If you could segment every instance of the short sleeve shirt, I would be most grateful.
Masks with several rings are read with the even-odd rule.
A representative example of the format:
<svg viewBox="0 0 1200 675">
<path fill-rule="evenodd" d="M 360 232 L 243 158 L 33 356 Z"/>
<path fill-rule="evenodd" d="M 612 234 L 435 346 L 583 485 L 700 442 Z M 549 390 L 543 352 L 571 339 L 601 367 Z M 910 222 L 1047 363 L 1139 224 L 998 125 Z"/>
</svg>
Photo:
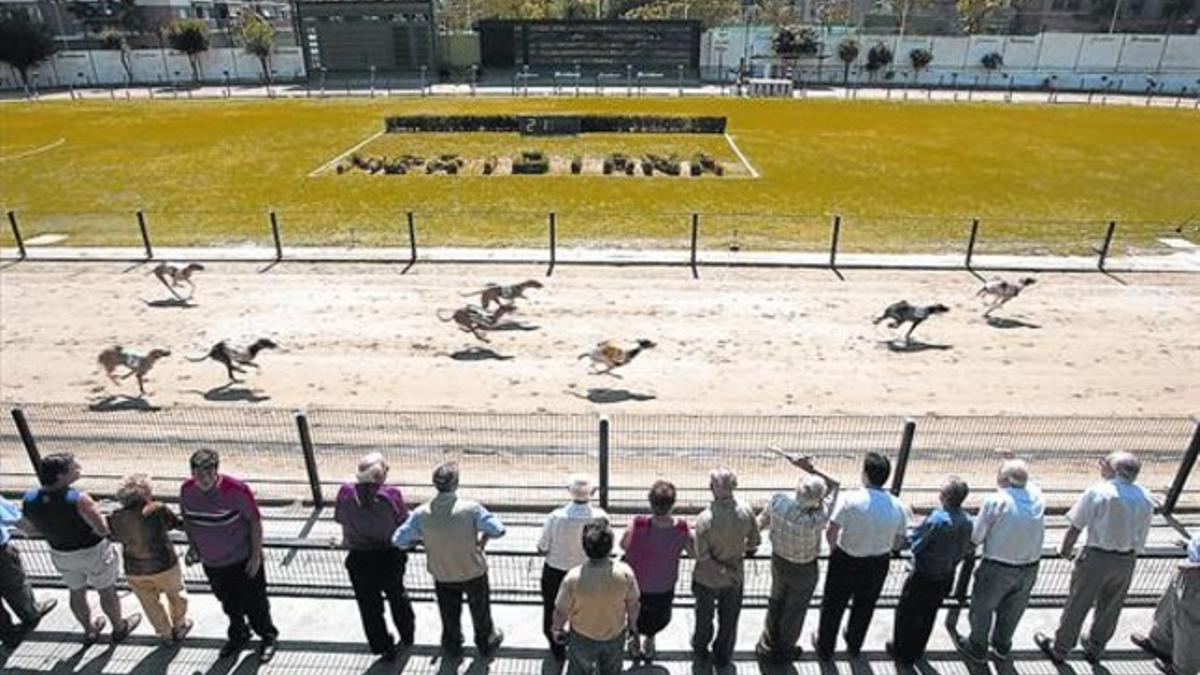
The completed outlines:
<svg viewBox="0 0 1200 675">
<path fill-rule="evenodd" d="M 224 567 L 240 563 L 249 558 L 251 551 L 250 533 L 251 523 L 262 521 L 253 493 L 247 484 L 234 478 L 221 474 L 217 486 L 205 493 L 196 484 L 194 479 L 188 479 L 181 488 L 180 503 L 182 514 L 192 543 L 196 548 L 204 565 L 212 567 Z"/>
<path fill-rule="evenodd" d="M 876 557 L 890 553 L 898 541 L 905 537 L 908 520 L 907 510 L 897 498 L 884 490 L 876 488 L 864 488 L 843 493 L 831 517 L 831 522 L 839 524 L 837 547 L 847 554 L 856 557 Z"/>
<path fill-rule="evenodd" d="M 620 636 L 626 625 L 626 606 L 639 598 L 640 592 L 633 570 L 624 563 L 605 559 L 601 560 L 591 560 L 569 571 L 560 586 L 556 601 L 556 608 L 567 616 L 572 632 L 596 641 L 608 641 Z"/>
<path fill-rule="evenodd" d="M 1116 552 L 1140 552 L 1144 547 L 1152 520 L 1154 505 L 1147 491 L 1140 485 L 1117 478 L 1092 485 L 1068 511 L 1067 518 L 1075 528 L 1086 531 L 1086 546 Z"/>
</svg>

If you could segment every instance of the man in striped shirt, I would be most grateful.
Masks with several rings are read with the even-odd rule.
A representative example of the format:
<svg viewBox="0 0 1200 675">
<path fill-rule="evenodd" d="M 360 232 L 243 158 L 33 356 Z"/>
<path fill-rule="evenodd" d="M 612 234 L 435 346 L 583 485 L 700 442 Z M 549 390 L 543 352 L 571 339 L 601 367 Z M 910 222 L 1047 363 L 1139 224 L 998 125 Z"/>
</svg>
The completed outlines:
<svg viewBox="0 0 1200 675">
<path fill-rule="evenodd" d="M 192 478 L 182 483 L 180 503 L 185 527 L 193 549 L 200 559 L 213 591 L 229 619 L 228 641 L 220 650 L 220 658 L 232 657 L 249 645 L 251 628 L 263 639 L 258 651 L 260 663 L 268 663 L 274 655 L 278 632 L 271 619 L 262 554 L 262 530 L 261 517 L 253 493 L 244 482 L 218 472 L 219 456 L 214 450 L 202 449 L 195 452 L 190 459 Z"/>
</svg>

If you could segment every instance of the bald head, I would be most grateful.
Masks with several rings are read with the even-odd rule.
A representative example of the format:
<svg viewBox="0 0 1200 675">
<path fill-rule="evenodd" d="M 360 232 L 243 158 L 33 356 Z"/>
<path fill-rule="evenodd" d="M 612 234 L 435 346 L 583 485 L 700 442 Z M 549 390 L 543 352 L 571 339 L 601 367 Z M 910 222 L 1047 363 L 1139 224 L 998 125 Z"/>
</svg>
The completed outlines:
<svg viewBox="0 0 1200 675">
<path fill-rule="evenodd" d="M 1118 451 L 1110 454 L 1101 462 L 1101 473 L 1106 478 L 1117 477 L 1129 482 L 1136 481 L 1141 467 L 1140 462 L 1132 453 L 1125 451 Z"/>
</svg>

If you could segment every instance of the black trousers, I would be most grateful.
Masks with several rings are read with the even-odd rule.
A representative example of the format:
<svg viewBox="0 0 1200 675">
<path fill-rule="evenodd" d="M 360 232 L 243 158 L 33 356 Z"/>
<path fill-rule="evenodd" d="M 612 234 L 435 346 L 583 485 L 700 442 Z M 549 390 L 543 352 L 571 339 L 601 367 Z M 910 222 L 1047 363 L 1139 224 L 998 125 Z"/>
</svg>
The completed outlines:
<svg viewBox="0 0 1200 675">
<path fill-rule="evenodd" d="M 663 630 L 669 624 L 672 617 L 672 610 L 674 599 L 674 590 L 663 593 L 642 593 L 640 597 L 641 608 L 639 614 L 637 625 L 637 632 L 641 635 L 653 637 Z"/>
<path fill-rule="evenodd" d="M 922 657 L 936 621 L 936 615 L 944 600 L 952 590 L 954 578 L 935 579 L 912 574 L 906 579 L 895 614 L 893 647 L 896 658 L 904 663 L 913 663 Z"/>
<path fill-rule="evenodd" d="M 490 590 L 487 574 L 485 574 L 477 578 L 461 582 L 435 582 L 435 591 L 442 623 L 441 645 L 443 650 L 450 653 L 458 653 L 462 651 L 463 639 L 461 624 L 462 603 L 464 594 L 469 607 L 474 631 L 474 643 L 482 650 L 486 650 L 489 640 L 493 637 L 494 630 L 490 608 Z"/>
<path fill-rule="evenodd" d="M 345 563 L 353 589 L 364 631 L 372 653 L 382 654 L 394 645 L 392 636 L 388 632 L 384 616 L 384 597 L 387 601 L 401 642 L 410 645 L 414 642 L 415 618 L 411 602 L 406 593 L 404 583 L 407 555 L 398 549 L 390 548 L 378 550 L 353 550 L 348 553 Z"/>
<path fill-rule="evenodd" d="M 847 606 L 851 605 L 850 616 L 845 633 L 847 650 L 853 654 L 860 651 L 878 599 L 889 569 L 890 555 L 856 558 L 836 548 L 830 556 L 819 621 L 817 652 L 820 658 L 826 659 L 831 657 L 835 650 L 837 633 Z"/>
<path fill-rule="evenodd" d="M 546 638 L 551 649 L 555 651 L 560 651 L 563 647 L 554 641 L 551 628 L 557 596 L 561 583 L 567 574 L 567 570 L 562 570 L 543 564 L 540 585 L 543 609 L 543 618 L 542 625 L 543 633 Z"/>
<path fill-rule="evenodd" d="M 0 545 L 0 598 L 16 616 L 18 623 L 29 624 L 36 616 L 36 607 L 30 584 L 26 576 L 17 550 L 10 544 Z M 17 639 L 21 631 L 15 626 L 6 609 L 0 604 L 0 641 L 11 642 Z"/>
<path fill-rule="evenodd" d="M 261 565 L 255 577 L 249 577 L 245 571 L 246 560 L 232 565 L 221 567 L 203 566 L 212 588 L 230 622 L 227 632 L 228 640 L 241 642 L 250 639 L 250 628 L 264 640 L 274 640 L 279 634 L 272 621 L 266 589 L 265 564 Z"/>
</svg>

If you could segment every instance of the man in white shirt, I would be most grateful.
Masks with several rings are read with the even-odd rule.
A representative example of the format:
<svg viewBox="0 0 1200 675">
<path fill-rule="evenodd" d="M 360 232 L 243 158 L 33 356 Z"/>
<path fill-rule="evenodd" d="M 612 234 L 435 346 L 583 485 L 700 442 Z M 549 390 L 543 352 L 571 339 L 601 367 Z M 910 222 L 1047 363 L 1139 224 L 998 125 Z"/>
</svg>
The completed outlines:
<svg viewBox="0 0 1200 675">
<path fill-rule="evenodd" d="M 1082 640 L 1085 659 L 1094 664 L 1099 662 L 1107 643 L 1114 633 L 1133 573 L 1138 553 L 1144 548 L 1155 507 L 1148 491 L 1135 483 L 1141 463 L 1130 452 L 1115 452 L 1097 463 L 1103 480 L 1086 490 L 1067 515 L 1070 525 L 1060 548 L 1060 555 L 1070 558 L 1079 534 L 1086 531 L 1086 543 L 1075 560 L 1068 597 L 1053 641 L 1042 633 L 1035 634 L 1035 643 L 1056 664 L 1064 663 L 1067 655 L 1079 639 L 1082 624 L 1088 612 L 1094 607 L 1095 611 L 1090 632 Z"/>
<path fill-rule="evenodd" d="M 1011 457 L 1002 463 L 997 476 L 998 489 L 984 500 L 974 524 L 972 542 L 982 546 L 982 562 L 976 571 L 969 611 L 970 634 L 967 639 L 955 633 L 956 647 L 969 659 L 980 663 L 986 659 L 990 632 L 992 655 L 999 660 L 1008 660 L 1012 646 L 1012 636 L 1027 606 L 1037 575 L 1044 537 L 1045 505 L 1039 487 L 1030 481 L 1026 462 Z"/>
<path fill-rule="evenodd" d="M 572 568 L 580 566 L 588 560 L 582 545 L 582 535 L 585 525 L 597 519 L 607 522 L 608 516 L 603 510 L 590 504 L 595 488 L 587 476 L 573 473 L 569 478 L 567 487 L 572 501 L 550 513 L 546 520 L 537 546 L 539 552 L 546 555 L 540 583 L 543 606 L 543 632 L 556 659 L 562 662 L 566 657 L 566 652 L 563 644 L 555 640 L 552 630 L 552 623 L 556 600 L 562 580 Z"/>
<path fill-rule="evenodd" d="M 861 489 L 844 493 L 834 510 L 826 534 L 831 551 L 820 616 L 819 629 L 813 641 L 817 656 L 822 662 L 832 659 L 836 644 L 836 635 L 847 605 L 851 604 L 850 616 L 844 635 L 848 652 L 853 658 L 858 656 L 877 601 L 888 572 L 892 552 L 904 546 L 909 513 L 897 498 L 882 489 L 890 475 L 890 461 L 880 453 L 868 452 L 864 460 Z"/>
<path fill-rule="evenodd" d="M 1170 584 L 1157 605 L 1152 626 L 1148 634 L 1134 633 L 1130 638 L 1133 643 L 1156 658 L 1155 666 L 1166 675 L 1197 675 L 1200 671 L 1200 534 L 1189 542 L 1179 542 L 1186 547 L 1188 558 L 1179 564 Z"/>
</svg>

